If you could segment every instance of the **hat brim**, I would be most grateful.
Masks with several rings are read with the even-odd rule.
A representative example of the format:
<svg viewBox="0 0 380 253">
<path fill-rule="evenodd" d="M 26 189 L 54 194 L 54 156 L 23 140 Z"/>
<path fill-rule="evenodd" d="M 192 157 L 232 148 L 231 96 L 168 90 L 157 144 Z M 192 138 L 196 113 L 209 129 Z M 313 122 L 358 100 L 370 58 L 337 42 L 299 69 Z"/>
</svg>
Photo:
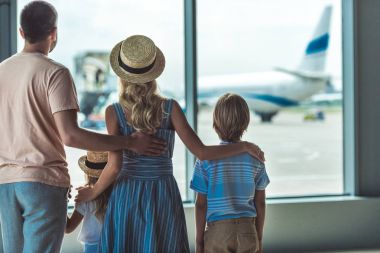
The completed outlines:
<svg viewBox="0 0 380 253">
<path fill-rule="evenodd" d="M 163 71 L 165 67 L 165 58 L 161 50 L 156 46 L 156 58 L 155 62 L 153 66 L 150 70 L 146 72 L 141 74 L 137 74 L 131 73 L 123 69 L 119 64 L 118 58 L 120 53 L 122 41 L 115 45 L 111 52 L 110 57 L 110 64 L 114 72 L 118 76 L 122 79 L 132 83 L 146 83 L 154 80 L 160 76 Z"/>
<path fill-rule="evenodd" d="M 102 172 L 102 170 L 96 169 L 92 169 L 88 167 L 87 167 L 85 162 L 87 158 L 87 156 L 83 156 L 78 160 L 78 164 L 80 168 L 81 168 L 84 173 L 91 177 L 99 178 Z"/>
</svg>

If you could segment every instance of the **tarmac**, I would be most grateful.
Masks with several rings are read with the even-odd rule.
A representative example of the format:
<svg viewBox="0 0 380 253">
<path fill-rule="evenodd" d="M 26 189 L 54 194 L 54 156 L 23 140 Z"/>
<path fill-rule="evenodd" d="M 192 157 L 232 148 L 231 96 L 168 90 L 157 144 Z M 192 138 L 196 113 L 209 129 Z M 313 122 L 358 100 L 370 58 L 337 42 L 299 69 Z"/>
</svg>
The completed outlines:
<svg viewBox="0 0 380 253">
<path fill-rule="evenodd" d="M 319 195 L 338 195 L 343 193 L 343 138 L 342 111 L 325 112 L 325 121 L 304 121 L 305 111 L 299 111 L 283 111 L 273 118 L 273 123 L 261 123 L 257 116 L 251 113 L 251 121 L 247 131 L 241 139 L 256 143 L 265 152 L 267 172 L 271 181 L 266 192 L 268 197 L 281 197 Z M 177 135 L 173 159 L 174 174 L 182 196 L 186 201 L 186 191 L 185 152 L 185 147 Z M 201 109 L 198 115 L 198 133 L 202 141 L 207 145 L 214 145 L 219 143 L 218 136 L 212 128 L 212 109 Z M 77 163 L 80 156 L 85 155 L 86 151 L 70 148 L 66 148 L 68 164 L 73 186 L 76 187 L 84 184 L 84 176 Z"/>
</svg>

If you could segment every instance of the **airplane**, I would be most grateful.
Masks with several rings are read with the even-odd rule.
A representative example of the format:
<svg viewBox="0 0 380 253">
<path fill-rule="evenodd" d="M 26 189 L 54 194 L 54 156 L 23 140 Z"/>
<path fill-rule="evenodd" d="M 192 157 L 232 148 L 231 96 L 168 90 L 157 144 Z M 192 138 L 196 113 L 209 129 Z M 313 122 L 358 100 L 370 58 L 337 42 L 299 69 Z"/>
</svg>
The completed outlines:
<svg viewBox="0 0 380 253">
<path fill-rule="evenodd" d="M 218 97 L 225 93 L 230 92 L 238 94 L 245 98 L 250 109 L 260 116 L 262 122 L 271 122 L 273 118 L 282 108 L 299 105 L 302 101 L 323 90 L 330 81 L 330 75 L 325 73 L 326 58 L 330 37 L 329 33 L 332 8 L 331 6 L 326 6 L 321 16 L 313 35 L 306 48 L 302 59 L 297 69 L 276 68 L 272 71 L 251 73 L 200 77 L 199 84 L 198 98 L 199 104 L 211 104 L 215 103 Z"/>
<path fill-rule="evenodd" d="M 251 73 L 201 77 L 199 80 L 198 103 L 210 105 L 216 102 L 219 96 L 227 92 L 237 93 L 243 96 L 252 110 L 261 117 L 262 122 L 271 122 L 272 118 L 284 107 L 296 106 L 306 99 L 324 89 L 330 82 L 330 76 L 324 72 L 327 51 L 330 37 L 329 32 L 332 7 L 328 5 L 324 10 L 313 36 L 306 48 L 305 53 L 298 68 L 294 70 L 282 68 L 277 68 L 272 71 Z M 116 76 L 111 74 L 108 61 L 109 53 L 87 51 L 75 56 L 76 82 L 80 103 L 80 107 L 84 118 L 81 122 L 81 127 L 100 129 L 105 127 L 103 109 L 110 101 L 117 101 L 117 95 Z M 179 99 L 182 109 L 186 111 L 184 100 Z M 171 94 L 168 91 L 162 90 L 163 94 Z"/>
</svg>

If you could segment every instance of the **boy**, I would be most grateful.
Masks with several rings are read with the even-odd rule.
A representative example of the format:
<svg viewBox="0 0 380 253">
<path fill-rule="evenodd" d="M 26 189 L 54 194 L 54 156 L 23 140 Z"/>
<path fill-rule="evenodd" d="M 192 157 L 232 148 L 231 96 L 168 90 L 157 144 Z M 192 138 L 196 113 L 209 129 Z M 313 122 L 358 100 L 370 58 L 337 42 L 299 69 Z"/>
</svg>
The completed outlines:
<svg viewBox="0 0 380 253">
<path fill-rule="evenodd" d="M 194 172 L 190 187 L 197 193 L 195 213 L 196 221 L 196 253 L 249 252 L 262 252 L 262 242 L 265 213 L 265 188 L 269 183 L 264 164 L 246 153 L 225 159 L 208 161 L 196 161 Z M 227 93 L 218 100 L 213 114 L 213 126 L 221 141 L 221 145 L 227 145 L 234 142 L 239 142 L 250 121 L 250 114 L 248 106 L 244 99 L 238 95 Z"/>
</svg>

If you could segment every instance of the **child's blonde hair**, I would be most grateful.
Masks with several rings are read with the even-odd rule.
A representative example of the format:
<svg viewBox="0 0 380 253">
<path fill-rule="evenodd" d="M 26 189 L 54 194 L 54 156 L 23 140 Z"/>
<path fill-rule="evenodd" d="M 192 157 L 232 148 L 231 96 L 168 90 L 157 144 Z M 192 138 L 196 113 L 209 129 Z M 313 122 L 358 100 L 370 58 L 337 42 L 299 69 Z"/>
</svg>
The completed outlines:
<svg viewBox="0 0 380 253">
<path fill-rule="evenodd" d="M 139 131 L 153 133 L 160 125 L 162 120 L 163 104 L 164 98 L 159 95 L 156 81 L 154 80 L 147 83 L 139 84 L 131 83 L 121 79 L 120 80 L 121 89 L 119 97 L 119 101 L 130 113 L 130 123 L 135 129 Z"/>
<path fill-rule="evenodd" d="M 224 141 L 235 142 L 240 140 L 244 132 L 247 128 L 249 124 L 250 120 L 250 112 L 247 104 L 245 100 L 240 96 L 235 94 L 228 93 L 219 98 L 215 107 L 213 115 L 213 126 L 220 139 Z"/>
<path fill-rule="evenodd" d="M 107 210 L 108 201 L 112 191 L 112 185 L 111 185 L 104 191 L 94 200 L 95 204 L 95 211 L 94 213 L 97 219 L 101 221 L 103 221 L 105 216 L 106 208 Z M 98 180 L 98 178 L 92 177 L 86 174 L 86 178 L 87 182 L 86 186 L 93 186 Z"/>
</svg>

